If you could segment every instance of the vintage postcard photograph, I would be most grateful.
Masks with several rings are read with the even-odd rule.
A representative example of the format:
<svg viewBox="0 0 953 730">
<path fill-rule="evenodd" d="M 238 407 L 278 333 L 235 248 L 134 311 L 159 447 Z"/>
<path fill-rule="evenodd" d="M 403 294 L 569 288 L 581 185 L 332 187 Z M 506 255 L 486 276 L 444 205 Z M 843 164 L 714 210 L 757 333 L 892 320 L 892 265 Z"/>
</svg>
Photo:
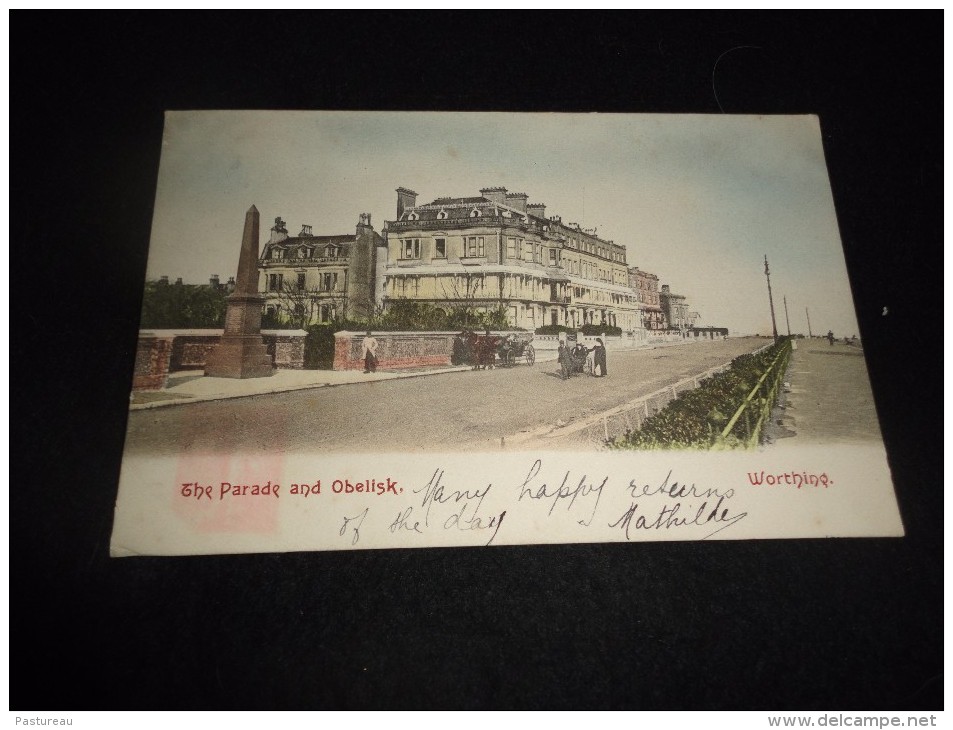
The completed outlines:
<svg viewBox="0 0 953 730">
<path fill-rule="evenodd" d="M 891 536 L 903 535 L 865 364 L 816 116 L 797 116 L 201 111 L 167 113 L 112 549 L 114 556 L 662 540 Z"/>
</svg>

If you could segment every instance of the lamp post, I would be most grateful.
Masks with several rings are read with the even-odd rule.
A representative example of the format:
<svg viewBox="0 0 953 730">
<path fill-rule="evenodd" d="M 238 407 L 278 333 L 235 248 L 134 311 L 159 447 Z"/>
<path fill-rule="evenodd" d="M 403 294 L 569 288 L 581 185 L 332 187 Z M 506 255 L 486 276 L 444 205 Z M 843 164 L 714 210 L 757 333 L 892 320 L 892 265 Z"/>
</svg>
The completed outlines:
<svg viewBox="0 0 953 730">
<path fill-rule="evenodd" d="M 773 305 L 773 298 L 771 288 L 768 262 L 766 254 L 764 257 L 765 271 L 767 282 L 772 321 L 772 329 L 774 342 L 777 343 L 778 337 L 775 317 L 775 313 Z"/>
<path fill-rule="evenodd" d="M 783 300 L 785 311 L 786 320 L 787 326 L 787 334 L 789 338 L 791 335 L 790 324 L 787 305 L 786 300 L 786 295 L 784 295 Z"/>
</svg>

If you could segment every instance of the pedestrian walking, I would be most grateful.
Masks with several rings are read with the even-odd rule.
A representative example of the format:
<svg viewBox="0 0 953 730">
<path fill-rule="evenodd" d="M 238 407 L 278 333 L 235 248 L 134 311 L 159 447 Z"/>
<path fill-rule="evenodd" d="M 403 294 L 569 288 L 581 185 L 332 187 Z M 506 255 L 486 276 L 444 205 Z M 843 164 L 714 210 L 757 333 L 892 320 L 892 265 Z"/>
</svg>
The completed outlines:
<svg viewBox="0 0 953 730">
<path fill-rule="evenodd" d="M 378 362 L 377 355 L 378 342 L 372 335 L 369 329 L 362 341 L 362 345 L 364 361 L 364 374 L 376 372 Z"/>
<path fill-rule="evenodd" d="M 564 341 L 560 340 L 558 351 L 558 362 L 560 366 L 560 371 L 561 379 L 565 380 L 569 378 L 571 373 L 571 356 L 570 349 Z"/>
<path fill-rule="evenodd" d="M 607 366 L 606 349 L 602 339 L 597 337 L 596 344 L 592 349 L 594 357 L 593 370 L 593 375 L 597 377 L 605 377 L 607 374 Z M 599 371 L 597 375 L 597 370 Z"/>
<path fill-rule="evenodd" d="M 497 338 L 491 334 L 490 329 L 486 328 L 484 337 L 480 338 L 478 352 L 478 369 L 492 369 L 495 363 L 497 346 Z"/>
<path fill-rule="evenodd" d="M 452 344 L 451 365 L 459 365 L 464 363 L 465 359 L 465 342 L 466 332 L 461 330 L 461 333 L 455 336 Z"/>
</svg>

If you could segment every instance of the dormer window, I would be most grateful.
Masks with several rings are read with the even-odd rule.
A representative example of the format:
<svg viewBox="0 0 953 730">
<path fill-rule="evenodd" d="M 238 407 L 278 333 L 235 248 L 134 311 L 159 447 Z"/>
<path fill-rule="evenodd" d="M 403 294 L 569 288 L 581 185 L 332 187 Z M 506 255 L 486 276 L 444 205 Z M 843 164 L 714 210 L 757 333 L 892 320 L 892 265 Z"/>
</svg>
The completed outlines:
<svg viewBox="0 0 953 730">
<path fill-rule="evenodd" d="M 419 214 L 416 212 L 411 212 L 408 217 L 408 220 L 413 221 L 417 221 L 419 218 Z"/>
<path fill-rule="evenodd" d="M 469 217 L 474 218 L 479 217 L 481 214 L 479 210 L 478 209 L 474 209 L 470 212 Z"/>
<path fill-rule="evenodd" d="M 271 253 L 271 258 L 274 260 L 282 260 L 284 257 L 284 249 L 274 248 Z"/>
<path fill-rule="evenodd" d="M 447 218 L 448 216 L 447 212 L 444 210 L 440 210 L 437 215 L 437 219 L 439 220 L 443 220 Z"/>
</svg>

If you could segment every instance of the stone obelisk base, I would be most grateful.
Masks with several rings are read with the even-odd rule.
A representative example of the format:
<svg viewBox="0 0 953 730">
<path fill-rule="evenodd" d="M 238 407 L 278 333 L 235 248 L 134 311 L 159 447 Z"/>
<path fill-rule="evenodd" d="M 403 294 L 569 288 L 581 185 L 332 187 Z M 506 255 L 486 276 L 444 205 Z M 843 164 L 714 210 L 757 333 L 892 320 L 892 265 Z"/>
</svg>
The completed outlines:
<svg viewBox="0 0 953 730">
<path fill-rule="evenodd" d="M 271 359 L 260 335 L 234 335 L 224 334 L 220 342 L 210 354 L 206 362 L 205 375 L 212 377 L 237 378 L 248 378 L 267 377 L 273 374 Z"/>
<path fill-rule="evenodd" d="M 231 295 L 227 302 L 225 331 L 218 345 L 210 352 L 206 361 L 205 375 L 210 377 L 243 378 L 269 377 L 273 374 L 271 358 L 267 351 L 260 334 L 261 305 L 263 300 L 257 296 Z"/>
</svg>

